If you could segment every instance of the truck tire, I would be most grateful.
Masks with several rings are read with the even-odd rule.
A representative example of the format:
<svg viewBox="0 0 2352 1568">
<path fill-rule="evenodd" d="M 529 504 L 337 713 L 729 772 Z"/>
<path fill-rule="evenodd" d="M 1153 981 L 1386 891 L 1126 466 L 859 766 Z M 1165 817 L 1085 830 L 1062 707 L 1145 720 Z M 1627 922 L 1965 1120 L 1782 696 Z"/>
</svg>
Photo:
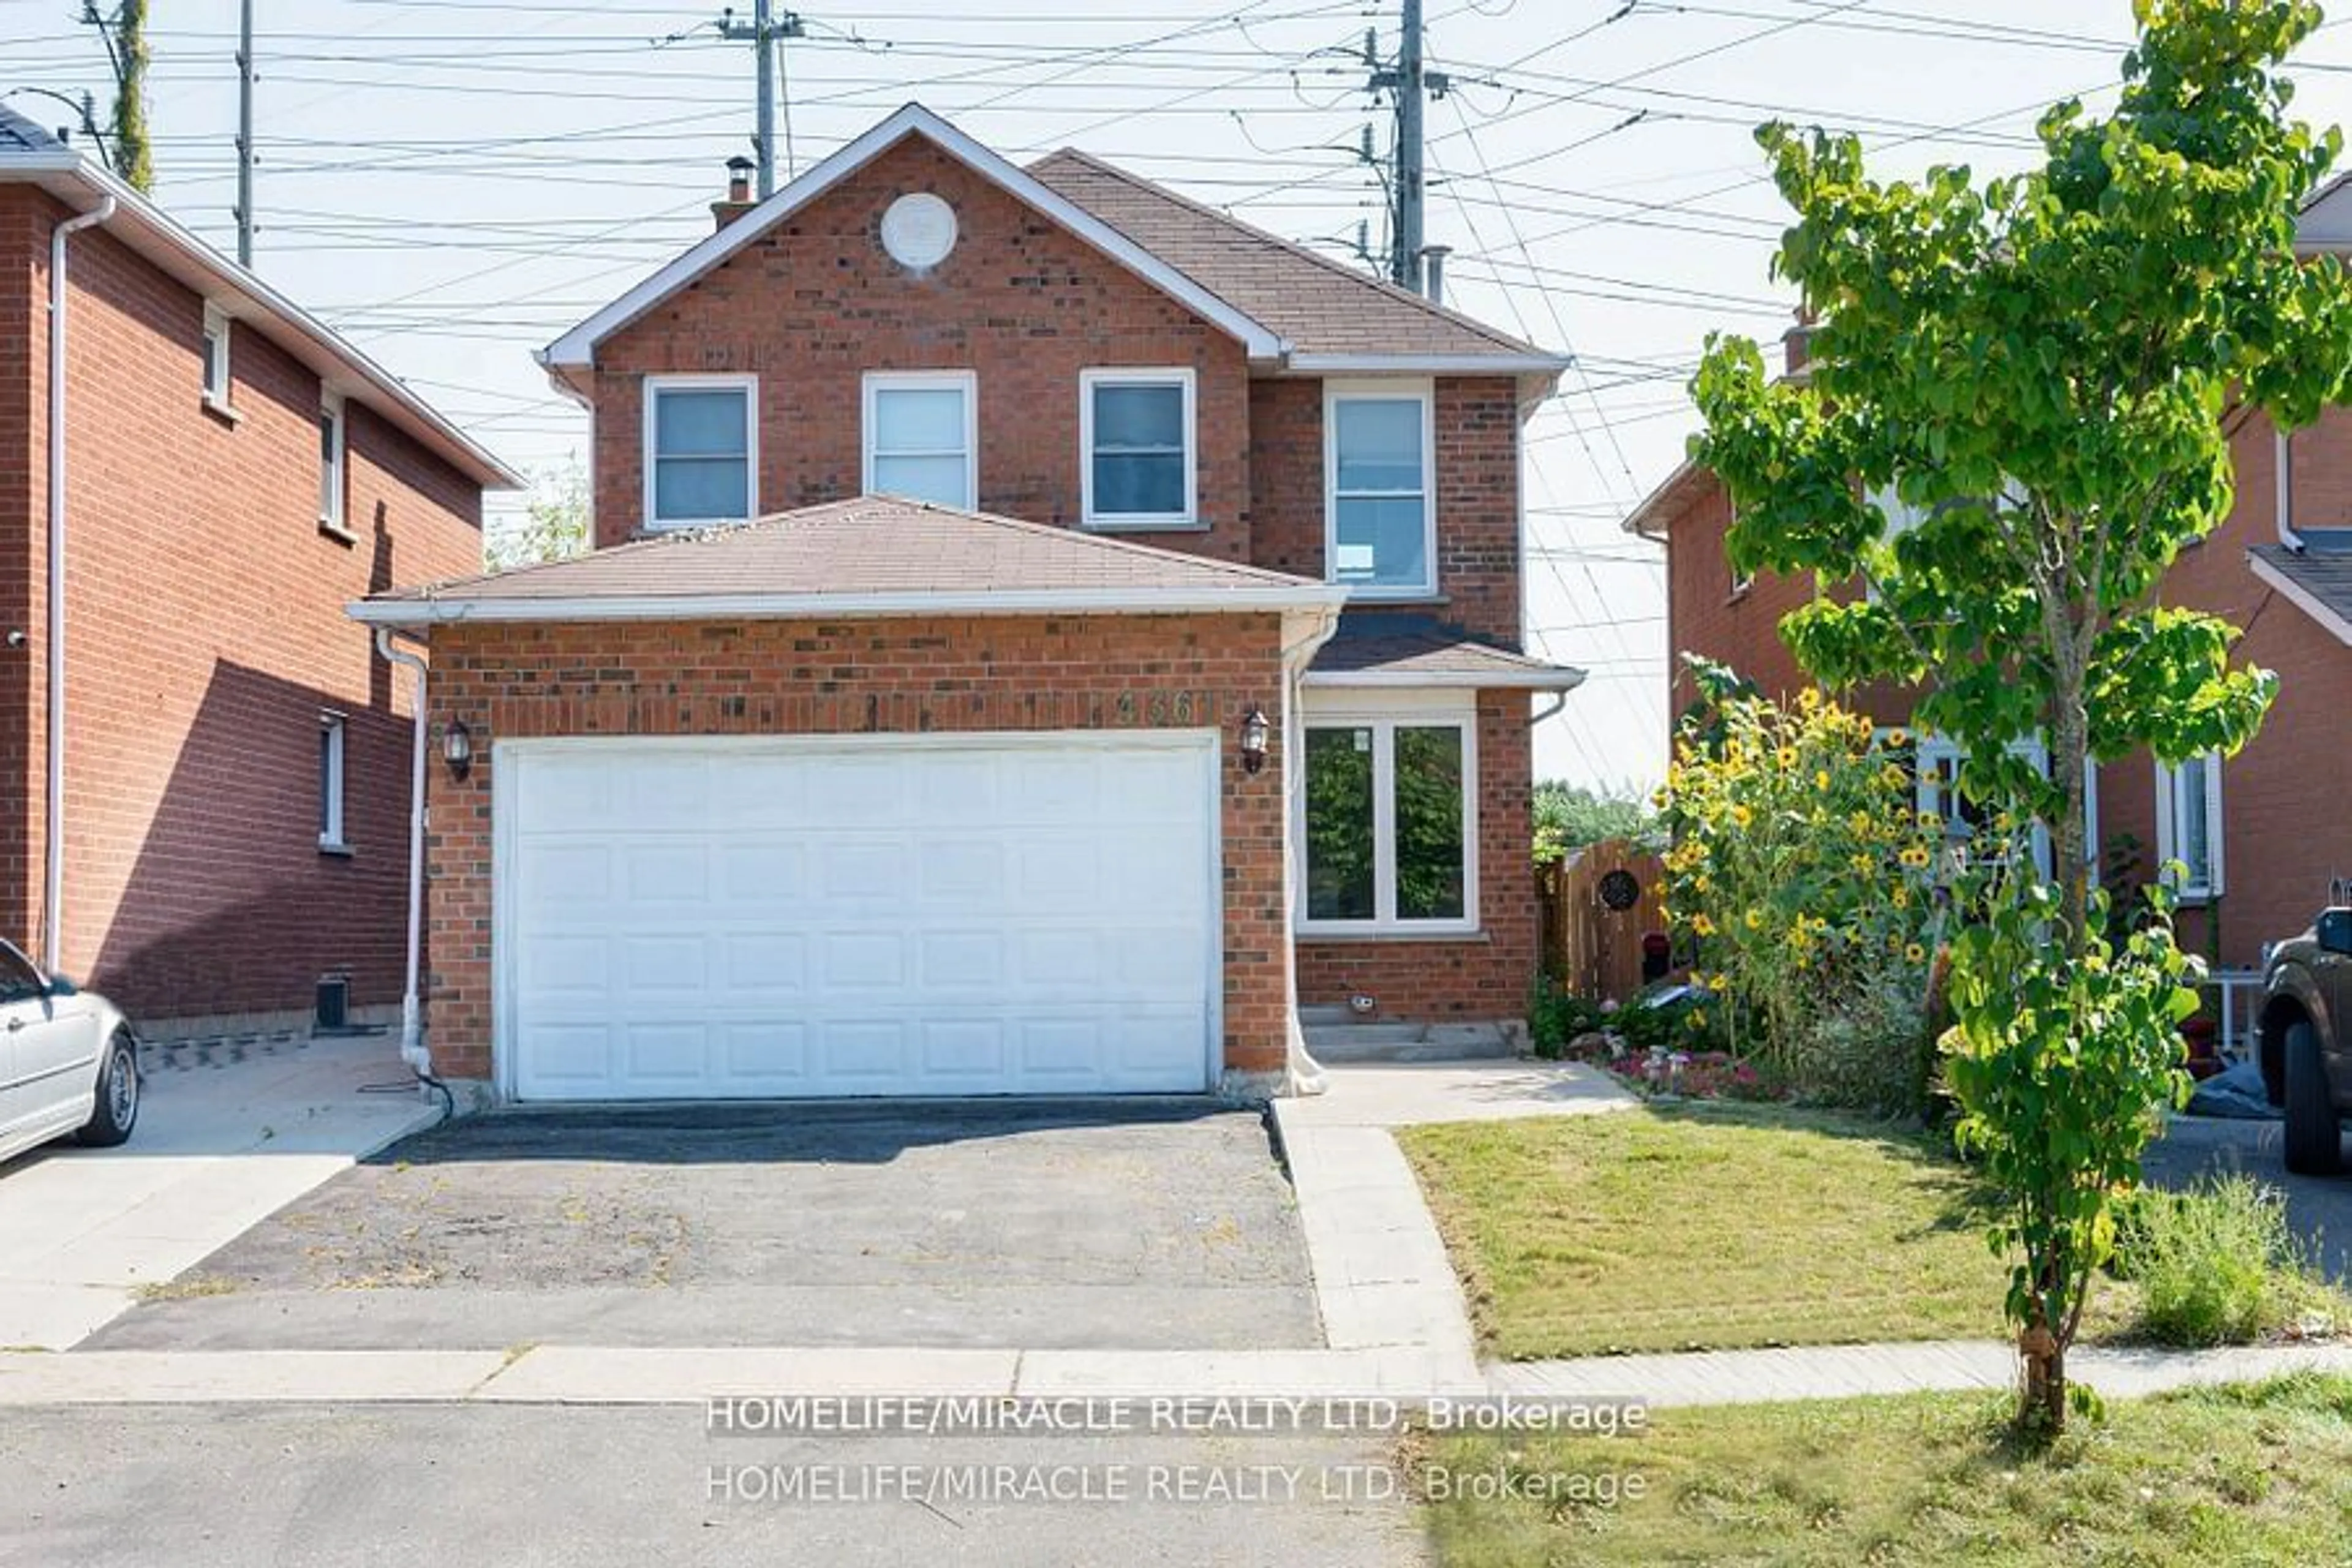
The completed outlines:
<svg viewBox="0 0 2352 1568">
<path fill-rule="evenodd" d="M 2293 1024 L 2284 1034 L 2284 1162 L 2289 1173 L 2308 1175 L 2334 1175 L 2342 1170 L 2340 1127 L 2316 1034 L 2309 1022 Z"/>
</svg>

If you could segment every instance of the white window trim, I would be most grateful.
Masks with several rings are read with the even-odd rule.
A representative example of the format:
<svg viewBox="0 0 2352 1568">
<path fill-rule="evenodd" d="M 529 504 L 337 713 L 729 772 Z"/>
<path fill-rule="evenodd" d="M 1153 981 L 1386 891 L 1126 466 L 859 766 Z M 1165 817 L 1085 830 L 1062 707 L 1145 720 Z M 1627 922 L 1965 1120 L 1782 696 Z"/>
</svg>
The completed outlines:
<svg viewBox="0 0 2352 1568">
<path fill-rule="evenodd" d="M 1109 531 L 1195 529 L 1199 528 L 1197 489 L 1198 449 L 1196 425 L 1196 376 L 1192 367 L 1083 369 L 1080 374 L 1080 453 L 1083 526 Z M 1094 493 L 1095 452 L 1094 416 L 1096 388 L 1107 386 L 1167 386 L 1172 384 L 1181 387 L 1184 491 L 1182 510 L 1173 513 L 1097 513 Z"/>
<path fill-rule="evenodd" d="M 642 468 L 641 526 L 647 533 L 744 522 L 760 515 L 759 485 L 760 405 L 757 376 L 751 374 L 646 374 L 641 384 L 641 465 Z M 746 515 L 736 517 L 659 519 L 656 510 L 656 405 L 661 392 L 739 389 L 745 400 Z"/>
<path fill-rule="evenodd" d="M 349 466 L 347 411 L 343 396 L 330 391 L 321 396 L 320 421 L 331 422 L 331 450 L 322 454 L 320 528 L 341 538 L 351 538 L 347 521 Z"/>
<path fill-rule="evenodd" d="M 1295 929 L 1299 937 L 1458 937 L 1480 932 L 1478 718 L 1475 704 L 1464 704 L 1455 693 L 1401 692 L 1381 700 L 1352 691 L 1339 704 L 1306 703 L 1300 711 L 1293 816 L 1294 841 L 1297 847 L 1297 915 Z M 1463 737 L 1463 772 L 1464 914 L 1458 919 L 1402 920 L 1396 917 L 1393 731 L 1396 728 L 1458 726 Z M 1306 732 L 1314 729 L 1366 727 L 1374 731 L 1373 805 L 1375 914 L 1370 920 L 1315 920 L 1307 913 Z"/>
<path fill-rule="evenodd" d="M 208 300 L 203 304 L 203 339 L 200 343 L 200 395 L 205 405 L 234 420 L 238 416 L 231 404 L 234 383 L 233 351 L 233 318 L 219 306 Z M 208 344 L 215 339 L 219 342 L 217 378 L 214 374 L 214 359 Z"/>
<path fill-rule="evenodd" d="M 319 834 L 319 848 L 328 854 L 348 854 L 346 801 L 348 730 L 346 715 L 327 710 L 320 714 L 320 728 L 328 743 L 321 760 L 320 791 L 323 822 Z"/>
<path fill-rule="evenodd" d="M 1418 399 L 1422 411 L 1424 580 L 1415 584 L 1345 584 L 1351 598 L 1366 600 L 1420 600 L 1433 597 L 1438 592 L 1437 469 L 1434 425 L 1435 382 L 1428 378 L 1326 379 L 1323 404 L 1325 525 L 1325 582 L 1338 584 L 1337 405 L 1342 402 L 1370 398 L 1390 400 Z"/>
<path fill-rule="evenodd" d="M 1957 743 L 1933 731 L 1912 731 L 1915 752 L 1915 810 L 1946 819 L 1939 785 L 1934 782 L 1931 763 L 1947 761 L 1953 763 L 1956 776 L 1961 754 Z M 2102 860 L 2099 833 L 2099 773 L 2096 759 L 2086 757 L 2084 767 L 2084 863 L 2095 871 Z M 2046 745 L 2038 735 L 2011 742 L 2007 749 L 2011 754 L 2030 759 L 2046 779 L 2051 763 Z M 2032 850 L 2039 876 L 2047 881 L 2053 873 L 2053 848 L 2048 829 L 2038 822 L 2032 831 Z M 1882 727 L 1876 733 L 1883 742 L 1892 731 Z"/>
<path fill-rule="evenodd" d="M 862 458 L 861 488 L 866 494 L 877 494 L 874 479 L 877 455 L 875 445 L 877 395 L 882 392 L 907 390 L 934 390 L 950 385 L 962 393 L 963 401 L 964 510 L 978 510 L 977 373 L 969 369 L 913 372 L 868 372 L 862 377 L 861 448 Z M 897 456 L 927 454 L 891 454 Z"/>
<path fill-rule="evenodd" d="M 2201 880 L 2166 873 L 2166 880 L 2184 905 L 2202 905 L 2222 898 L 2226 890 L 2222 783 L 2222 760 L 2219 752 L 2207 752 L 2200 759 L 2203 769 L 2209 858 L 2208 875 Z M 2155 798 L 2158 863 L 2168 867 L 2178 858 L 2180 847 L 2178 817 L 2179 768 L 2155 763 Z"/>
</svg>

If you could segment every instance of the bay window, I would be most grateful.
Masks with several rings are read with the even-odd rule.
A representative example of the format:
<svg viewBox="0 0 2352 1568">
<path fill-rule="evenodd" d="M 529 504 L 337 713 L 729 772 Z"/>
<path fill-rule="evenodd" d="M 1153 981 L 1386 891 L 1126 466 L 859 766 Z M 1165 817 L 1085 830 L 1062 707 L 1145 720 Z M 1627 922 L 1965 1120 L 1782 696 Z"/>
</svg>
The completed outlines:
<svg viewBox="0 0 2352 1568">
<path fill-rule="evenodd" d="M 1304 933 L 1464 932 L 1476 926 L 1475 784 L 1474 720 L 1468 713 L 1429 711 L 1307 716 L 1304 729 L 1301 840 L 1305 859 L 1299 924 Z"/>
</svg>

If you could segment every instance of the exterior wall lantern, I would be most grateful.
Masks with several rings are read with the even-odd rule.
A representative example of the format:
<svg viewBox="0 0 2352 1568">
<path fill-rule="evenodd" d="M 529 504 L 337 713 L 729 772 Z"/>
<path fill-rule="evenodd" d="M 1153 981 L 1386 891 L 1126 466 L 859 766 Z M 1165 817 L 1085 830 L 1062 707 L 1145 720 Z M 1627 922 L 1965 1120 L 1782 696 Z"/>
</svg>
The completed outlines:
<svg viewBox="0 0 2352 1568">
<path fill-rule="evenodd" d="M 462 782 L 469 776 L 473 760 L 473 750 L 469 729 L 462 721 L 453 719 L 445 726 L 443 744 L 444 758 L 453 779 Z"/>
<path fill-rule="evenodd" d="M 1267 718 L 1261 708 L 1254 706 L 1242 720 L 1240 737 L 1240 752 L 1243 768 L 1245 773 L 1255 775 L 1262 771 L 1267 755 L 1269 729 Z"/>
</svg>

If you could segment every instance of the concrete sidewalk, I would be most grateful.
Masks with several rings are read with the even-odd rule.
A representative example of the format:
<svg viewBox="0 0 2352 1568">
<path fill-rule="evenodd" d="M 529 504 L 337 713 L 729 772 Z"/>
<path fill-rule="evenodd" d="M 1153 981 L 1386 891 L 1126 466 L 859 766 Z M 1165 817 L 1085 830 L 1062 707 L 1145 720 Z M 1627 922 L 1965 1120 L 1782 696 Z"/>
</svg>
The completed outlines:
<svg viewBox="0 0 2352 1568">
<path fill-rule="evenodd" d="M 1450 1383 L 1475 1383 L 1475 1339 L 1455 1273 L 1415 1178 L 1390 1130 L 1402 1124 L 1603 1112 L 1640 1103 L 1600 1071 L 1578 1065 L 1482 1059 L 1470 1061 L 1329 1066 L 1324 1094 L 1271 1102 L 1277 1140 L 1291 1174 L 1327 1342 L 1334 1352 L 1410 1351 L 1426 1353 Z"/>
<path fill-rule="evenodd" d="M 1384 1395 L 1409 1408 L 1431 1398 L 1490 1394 L 1534 1397 L 1637 1399 L 1657 1407 L 1805 1401 L 1937 1391 L 2001 1390 L 2015 1385 L 2014 1352 L 1997 1342 L 1947 1342 L 1612 1357 L 1493 1365 L 1465 1379 L 1454 1357 L 1407 1348 L 1349 1351 L 1138 1352 L 810 1348 L 521 1347 L 511 1352 L 435 1351 L 111 1352 L 0 1354 L 0 1408 L 121 1405 L 696 1405 L 727 1395 L 844 1395 L 1287 1399 Z M 2352 1373 L 2352 1343 L 2178 1350 L 2080 1348 L 2070 1356 L 2070 1376 L 2112 1397 L 2135 1397 L 2182 1387 L 2252 1381 L 2299 1372 Z"/>
<path fill-rule="evenodd" d="M 1637 1397 L 1657 1406 L 1765 1403 L 1925 1392 L 2006 1389 L 2017 1386 L 2018 1366 L 2014 1347 L 1997 1342 L 1939 1342 L 1603 1357 L 1489 1365 L 1486 1384 L 1496 1393 L 1538 1396 Z M 2352 1344 L 2335 1342 L 2298 1345 L 2223 1347 L 2196 1351 L 2079 1346 L 2067 1358 L 2068 1377 L 2111 1397 L 2135 1397 L 2182 1387 L 2261 1380 L 2300 1371 L 2352 1373 Z"/>
<path fill-rule="evenodd" d="M 171 1053 L 178 1066 L 148 1067 L 139 1125 L 127 1145 L 104 1151 L 58 1144 L 0 1166 L 0 1347 L 61 1350 L 74 1344 L 134 1304 L 139 1289 L 163 1285 L 281 1206 L 367 1155 L 439 1118 L 441 1108 L 412 1089 L 365 1094 L 362 1086 L 402 1083 L 408 1076 L 389 1037 L 332 1037 L 235 1055 L 227 1050 Z"/>
</svg>

